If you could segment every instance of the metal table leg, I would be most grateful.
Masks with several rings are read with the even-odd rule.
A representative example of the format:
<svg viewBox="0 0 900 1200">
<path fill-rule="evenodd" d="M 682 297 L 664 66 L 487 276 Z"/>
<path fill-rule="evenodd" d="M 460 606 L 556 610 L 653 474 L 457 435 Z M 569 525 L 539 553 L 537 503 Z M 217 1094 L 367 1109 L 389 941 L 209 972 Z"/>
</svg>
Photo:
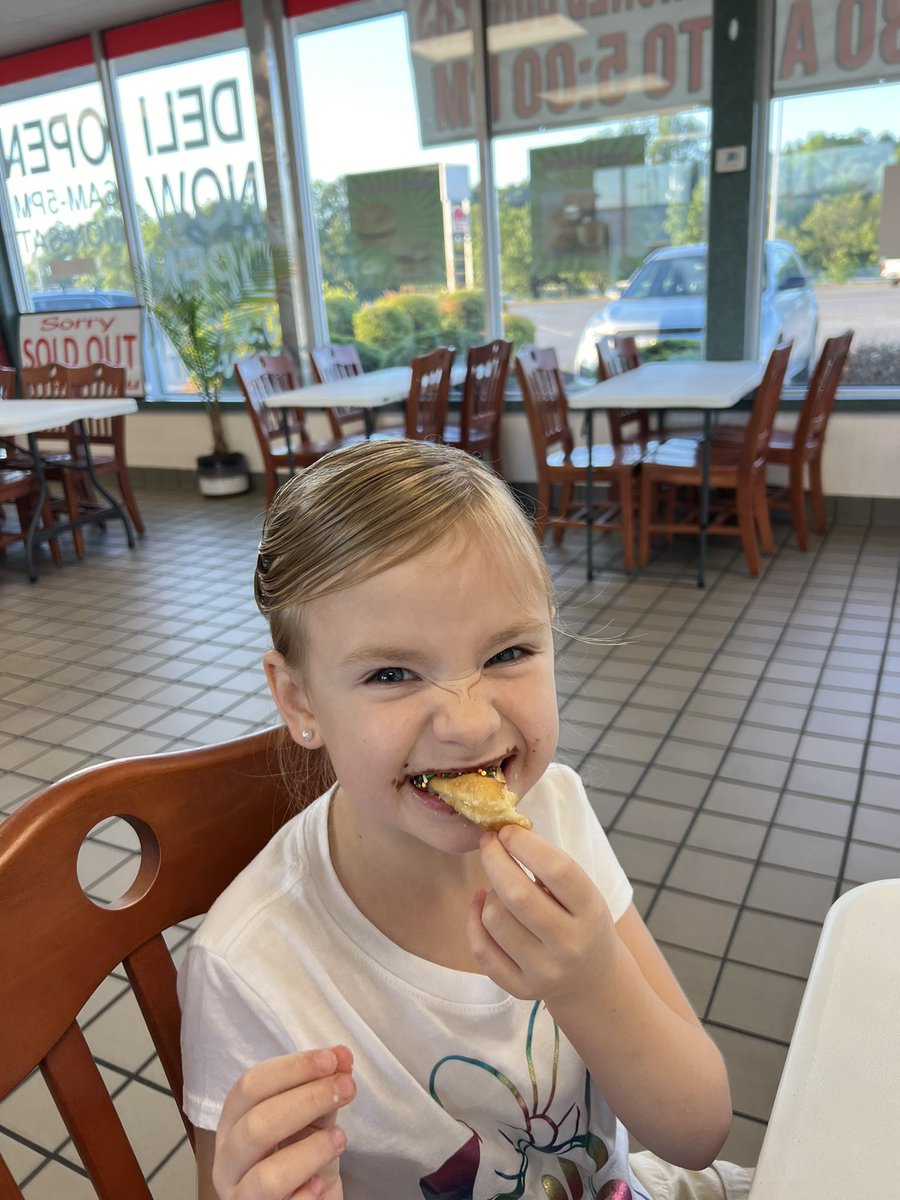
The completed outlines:
<svg viewBox="0 0 900 1200">
<path fill-rule="evenodd" d="M 590 582 L 593 577 L 593 481 L 592 458 L 594 409 L 588 409 L 585 414 L 585 425 L 587 449 L 587 494 L 586 498 L 587 510 L 586 550 L 587 564 L 587 578 Z"/>
<path fill-rule="evenodd" d="M 710 468 L 711 464 L 711 413 L 709 409 L 705 409 L 703 414 L 704 420 L 701 454 L 700 522 L 698 575 L 697 586 L 701 588 L 705 586 L 705 570 L 707 539 L 707 531 L 709 519 Z"/>
<path fill-rule="evenodd" d="M 108 503 L 116 516 L 123 523 L 129 547 L 133 548 L 135 544 L 135 536 L 126 512 L 110 492 L 101 485 L 95 471 L 89 441 L 84 428 L 83 421 L 73 422 L 80 437 L 87 472 L 92 484 Z"/>
</svg>

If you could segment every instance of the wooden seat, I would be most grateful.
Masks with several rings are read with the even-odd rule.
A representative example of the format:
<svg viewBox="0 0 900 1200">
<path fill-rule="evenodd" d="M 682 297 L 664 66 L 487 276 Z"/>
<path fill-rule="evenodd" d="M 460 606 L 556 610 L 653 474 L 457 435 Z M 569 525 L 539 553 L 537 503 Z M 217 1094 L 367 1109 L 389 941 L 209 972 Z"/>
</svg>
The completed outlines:
<svg viewBox="0 0 900 1200">
<path fill-rule="evenodd" d="M 556 542 L 561 540 L 567 527 L 585 527 L 591 518 L 596 529 L 622 532 L 623 560 L 626 569 L 632 569 L 634 562 L 634 473 L 641 460 L 641 448 L 634 445 L 597 445 L 592 448 L 591 465 L 595 483 L 612 485 L 614 496 L 599 515 L 588 514 L 583 499 L 576 499 L 576 487 L 587 484 L 587 447 L 575 447 L 569 421 L 568 402 L 554 349 L 526 346 L 517 353 L 516 370 L 521 388 L 535 460 L 538 483 L 536 529 L 541 541 L 547 528 L 553 527 Z M 553 490 L 558 488 L 559 496 L 555 509 L 551 504 Z"/>
<path fill-rule="evenodd" d="M 825 508 L 821 469 L 826 430 L 852 341 L 853 330 L 826 340 L 809 382 L 805 398 L 794 431 L 773 429 L 769 441 L 769 464 L 788 467 L 787 487 L 767 487 L 769 509 L 791 511 L 798 547 L 806 551 L 809 545 L 806 509 L 806 500 L 808 495 L 817 532 L 823 535 L 826 531 Z M 808 476 L 809 488 L 804 489 L 804 468 Z"/>
<path fill-rule="evenodd" d="M 772 555 L 774 549 L 766 499 L 765 474 L 769 451 L 769 441 L 790 353 L 791 344 L 783 344 L 773 349 L 755 398 L 746 430 L 739 445 L 712 445 L 709 488 L 728 493 L 728 498 L 712 507 L 707 533 L 739 535 L 751 576 L 759 575 L 760 561 L 757 528 L 764 552 Z M 671 438 L 645 452 L 641 467 L 639 558 L 641 567 L 648 563 L 651 539 L 655 533 L 700 533 L 699 495 L 702 479 L 702 443 L 690 438 Z M 672 504 L 669 490 L 664 517 L 657 517 L 660 486 L 671 485 L 679 489 Z"/>
<path fill-rule="evenodd" d="M 83 422 L 91 453 L 92 464 L 96 475 L 114 475 L 133 524 L 140 534 L 146 530 L 130 481 L 125 450 L 125 415 L 108 418 L 88 418 Z M 108 362 L 98 362 L 84 367 L 65 367 L 65 395 L 69 398 L 118 398 L 126 395 L 126 367 Z M 82 441 L 69 429 L 70 458 L 61 471 L 68 515 L 73 520 L 85 512 L 108 507 L 96 501 L 87 472 Z M 75 528 L 72 532 L 78 557 L 83 555 L 83 536 L 80 528 Z M 94 447 L 101 447 L 101 454 L 94 453 Z"/>
<path fill-rule="evenodd" d="M 309 433 L 304 412 L 301 408 L 282 409 L 269 407 L 267 400 L 276 393 L 300 386 L 293 362 L 288 355 L 257 354 L 236 362 L 234 368 L 262 455 L 266 484 L 266 506 L 271 505 L 278 487 L 278 471 L 289 471 L 292 460 L 294 467 L 305 467 L 342 444 L 339 439 L 313 440 Z M 285 435 L 285 418 L 290 446 L 290 456 Z"/>
<path fill-rule="evenodd" d="M 440 347 L 427 354 L 412 359 L 412 381 L 406 408 L 406 437 L 417 440 L 442 441 L 446 420 L 454 350 Z"/>
<path fill-rule="evenodd" d="M 123 964 L 154 1043 L 172 1093 L 180 1108 L 182 1083 L 176 974 L 163 933 L 203 912 L 297 808 L 275 764 L 285 731 L 271 730 L 217 746 L 102 764 L 64 779 L 22 804 L 0 827 L 0 1097 L 5 1097 L 38 1066 L 100 1200 L 151 1200 L 151 1194 L 76 1017 L 113 970 Z M 79 850 L 91 829 L 118 816 L 129 822 L 140 840 L 140 863 L 136 878 L 121 898 L 108 905 L 91 900 L 80 888 L 76 868 Z M 0 1198 L 13 1200 L 23 1195 L 0 1157 Z M 312 799 L 320 780 L 314 780 L 300 800 Z M 190 1140 L 194 1130 L 182 1115 Z"/>
<path fill-rule="evenodd" d="M 470 453 L 482 457 L 498 474 L 502 474 L 501 453 L 501 428 L 506 380 L 512 343 L 497 339 L 483 345 L 471 347 L 468 352 L 467 364 L 459 426 L 446 425 L 442 436 L 446 443 L 458 446 Z"/>
</svg>

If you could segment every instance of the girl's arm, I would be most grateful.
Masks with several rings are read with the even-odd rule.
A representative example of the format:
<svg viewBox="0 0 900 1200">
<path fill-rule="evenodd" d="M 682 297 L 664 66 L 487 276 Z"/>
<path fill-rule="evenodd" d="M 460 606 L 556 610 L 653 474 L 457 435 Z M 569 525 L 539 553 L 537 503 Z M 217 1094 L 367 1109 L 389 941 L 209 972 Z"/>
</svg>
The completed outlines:
<svg viewBox="0 0 900 1200">
<path fill-rule="evenodd" d="M 287 1196 L 301 1200 L 342 1200 L 338 1163 L 347 1140 L 336 1122 L 337 1110 L 353 1098 L 352 1056 L 345 1046 L 272 1058 L 255 1065 L 240 1078 L 226 1097 L 217 1131 L 196 1130 L 198 1200 L 283 1200 Z"/>
<path fill-rule="evenodd" d="M 500 986 L 520 998 L 541 998 L 586 1065 L 602 1094 L 626 1127 L 643 1145 L 668 1161 L 693 1170 L 707 1166 L 720 1148 L 732 1121 L 729 1088 L 722 1058 L 695 1014 L 633 904 L 615 925 L 603 897 L 592 880 L 568 855 L 529 831 L 509 825 L 498 835 L 486 835 L 482 842 L 482 861 L 494 890 L 477 895 L 469 915 L 469 945 L 479 966 Z M 535 875 L 533 882 L 520 867 L 520 862 Z"/>
</svg>

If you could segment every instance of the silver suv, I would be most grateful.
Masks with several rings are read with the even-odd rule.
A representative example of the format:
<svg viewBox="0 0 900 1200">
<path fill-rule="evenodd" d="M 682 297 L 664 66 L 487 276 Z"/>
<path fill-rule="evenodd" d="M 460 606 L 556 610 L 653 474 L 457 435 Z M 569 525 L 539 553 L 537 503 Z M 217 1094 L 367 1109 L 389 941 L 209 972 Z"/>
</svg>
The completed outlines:
<svg viewBox="0 0 900 1200">
<path fill-rule="evenodd" d="M 630 279 L 621 294 L 589 318 L 580 337 L 575 358 L 575 378 L 596 380 L 598 340 L 631 333 L 645 358 L 703 357 L 705 344 L 707 274 L 707 247 L 704 243 L 667 247 L 651 252 Z M 780 340 L 794 339 L 788 374 L 799 381 L 806 378 L 814 359 L 818 326 L 818 304 L 798 252 L 787 242 L 773 240 L 765 242 L 765 264 L 761 314 L 760 355 L 763 359 Z"/>
</svg>

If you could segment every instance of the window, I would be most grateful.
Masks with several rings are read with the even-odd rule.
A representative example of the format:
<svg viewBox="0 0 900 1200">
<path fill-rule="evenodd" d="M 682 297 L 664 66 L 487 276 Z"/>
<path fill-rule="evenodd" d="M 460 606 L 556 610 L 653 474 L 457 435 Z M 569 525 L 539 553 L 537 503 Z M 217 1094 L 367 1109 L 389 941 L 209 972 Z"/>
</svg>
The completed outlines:
<svg viewBox="0 0 900 1200">
<path fill-rule="evenodd" d="M 472 116 L 474 102 L 470 88 L 471 38 L 452 62 L 452 76 L 447 74 L 446 45 L 430 39 L 429 4 L 423 3 L 400 12 L 373 0 L 299 16 L 295 22 L 297 65 L 305 117 L 305 135 L 329 339 L 338 342 L 355 341 L 366 368 L 408 363 L 411 357 L 446 343 L 463 355 L 468 346 L 483 340 L 485 326 L 478 218 L 479 158 L 471 126 L 456 130 L 455 121 Z"/>
<path fill-rule="evenodd" d="M 792 355 L 792 370 L 799 382 L 824 338 L 852 327 L 856 333 L 842 383 L 864 387 L 896 387 L 900 374 L 900 292 L 892 286 L 887 261 L 900 257 L 900 45 L 897 22 L 890 5 L 832 0 L 777 0 L 772 112 L 767 237 L 786 241 L 803 262 L 783 265 L 784 276 L 809 274 L 811 294 L 800 353 Z M 762 350 L 769 345 L 763 330 Z"/>
<path fill-rule="evenodd" d="M 107 307 L 134 304 L 133 284 L 103 99 L 89 39 L 83 39 L 5 60 L 0 95 L 0 150 L 10 223 L 15 239 L 11 258 L 22 307 L 34 309 Z"/>
<path fill-rule="evenodd" d="M 224 290 L 229 277 L 268 257 L 264 190 L 249 60 L 240 25 L 240 5 L 227 0 L 111 31 L 104 37 L 113 71 L 147 277 L 156 282 L 195 283 L 207 293 L 222 286 L 222 365 L 229 367 L 239 354 L 279 347 L 281 338 L 274 295 L 274 280 L 247 322 L 237 329 Z M 156 326 L 152 326 L 161 387 L 165 392 L 191 391 L 183 363 Z"/>
</svg>

